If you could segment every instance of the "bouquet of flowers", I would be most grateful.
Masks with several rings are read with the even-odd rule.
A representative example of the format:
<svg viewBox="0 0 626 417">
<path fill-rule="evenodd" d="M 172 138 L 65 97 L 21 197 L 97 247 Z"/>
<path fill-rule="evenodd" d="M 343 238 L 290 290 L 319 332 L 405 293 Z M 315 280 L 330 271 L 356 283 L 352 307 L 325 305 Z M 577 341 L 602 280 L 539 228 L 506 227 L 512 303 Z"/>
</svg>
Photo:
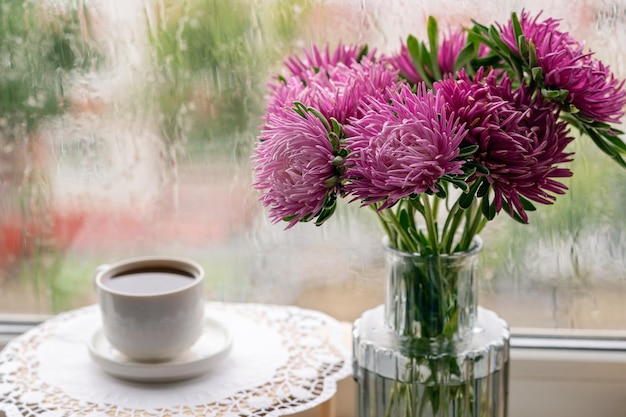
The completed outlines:
<svg viewBox="0 0 626 417">
<path fill-rule="evenodd" d="M 391 384 L 369 384 L 390 391 L 374 394 L 374 404 L 364 414 L 383 409 L 385 415 L 456 415 L 494 415 L 504 408 L 499 399 L 479 400 L 490 384 L 462 372 L 477 358 L 463 358 L 455 346 L 467 335 L 477 309 L 467 287 L 473 281 L 471 265 L 462 273 L 456 261 L 481 249 L 475 236 L 500 212 L 526 224 L 536 204 L 551 204 L 568 189 L 561 180 L 573 174 L 567 167 L 574 154 L 567 149 L 576 129 L 624 168 L 626 148 L 618 128 L 626 102 L 624 83 L 555 20 L 523 12 L 502 23 L 486 26 L 474 21 L 473 27 L 440 33 L 436 20 L 429 18 L 426 42 L 410 35 L 393 54 L 383 54 L 362 45 L 315 46 L 302 55 L 286 59 L 286 70 L 271 83 L 263 125 L 254 152 L 255 188 L 262 192 L 261 200 L 274 222 L 286 221 L 289 228 L 302 221 L 321 225 L 332 216 L 339 198 L 371 208 L 380 221 L 397 262 L 388 271 L 388 294 L 385 313 L 388 326 L 406 343 L 411 368 L 402 371 L 416 377 Z"/>
<path fill-rule="evenodd" d="M 617 128 L 626 102 L 624 84 L 578 40 L 560 28 L 560 21 L 525 11 L 505 22 L 487 26 L 474 22 L 472 27 L 440 33 L 436 20 L 429 18 L 426 42 L 410 35 L 393 54 L 382 54 L 363 45 L 314 46 L 301 56 L 292 56 L 285 61 L 286 70 L 271 83 L 263 126 L 254 150 L 255 188 L 262 192 L 261 200 L 274 222 L 287 221 L 287 229 L 299 222 L 323 223 L 333 214 L 339 197 L 370 207 L 379 218 L 393 248 L 433 256 L 467 250 L 474 236 L 499 213 L 504 212 L 519 222 L 528 223 L 528 212 L 535 210 L 535 204 L 550 204 L 567 189 L 560 179 L 573 175 L 566 165 L 574 156 L 566 147 L 573 140 L 572 128 L 589 138 L 603 151 L 625 168 L 626 147 Z"/>
</svg>

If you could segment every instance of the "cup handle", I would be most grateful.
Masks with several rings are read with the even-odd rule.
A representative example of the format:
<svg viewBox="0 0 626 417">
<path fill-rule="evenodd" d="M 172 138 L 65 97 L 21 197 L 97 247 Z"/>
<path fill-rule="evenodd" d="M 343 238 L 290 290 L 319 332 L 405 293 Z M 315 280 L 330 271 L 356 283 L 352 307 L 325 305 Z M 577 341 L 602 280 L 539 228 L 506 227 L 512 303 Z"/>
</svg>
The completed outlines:
<svg viewBox="0 0 626 417">
<path fill-rule="evenodd" d="M 110 265 L 106 264 L 102 264 L 97 267 L 93 275 L 92 276 L 92 283 L 94 287 L 95 289 L 96 287 L 96 278 L 98 275 L 100 273 L 105 270 L 110 268 Z"/>
</svg>

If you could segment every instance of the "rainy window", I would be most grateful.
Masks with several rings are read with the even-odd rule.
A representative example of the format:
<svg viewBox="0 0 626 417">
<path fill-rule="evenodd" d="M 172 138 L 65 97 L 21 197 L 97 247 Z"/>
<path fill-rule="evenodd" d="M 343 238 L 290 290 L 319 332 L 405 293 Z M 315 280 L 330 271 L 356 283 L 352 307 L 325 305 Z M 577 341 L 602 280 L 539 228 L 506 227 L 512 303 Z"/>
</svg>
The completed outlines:
<svg viewBox="0 0 626 417">
<path fill-rule="evenodd" d="M 478 7 L 456 2 L 267 0 L 262 2 L 238 0 L 64 0 L 30 1 L 0 0 L 0 314 L 51 314 L 95 302 L 90 276 L 98 265 L 133 256 L 156 254 L 183 256 L 199 261 L 207 271 L 208 297 L 215 300 L 267 302 L 298 305 L 325 311 L 342 320 L 353 321 L 362 311 L 383 302 L 383 262 L 380 244 L 382 233 L 371 213 L 346 205 L 321 229 L 305 223 L 285 231 L 284 224 L 272 225 L 253 188 L 250 155 L 263 114 L 266 85 L 286 57 L 314 44 L 366 43 L 387 52 L 410 33 L 424 37 L 426 16 L 437 16 L 441 26 L 508 18 L 512 2 L 486 1 Z M 520 225 L 503 216 L 489 225 L 483 234 L 485 249 L 482 261 L 480 304 L 499 312 L 512 327 L 626 330 L 626 225 L 626 173 L 587 142 L 574 141 L 573 177 L 565 180 L 570 191 L 551 206 L 531 214 L 529 225 Z M 563 18 L 563 25 L 596 52 L 620 78 L 626 77 L 626 54 L 622 47 L 626 35 L 625 10 L 606 2 L 559 1 L 548 4 L 533 1 L 515 2 L 518 12 L 524 6 L 534 12 L 545 6 L 545 15 Z"/>
</svg>

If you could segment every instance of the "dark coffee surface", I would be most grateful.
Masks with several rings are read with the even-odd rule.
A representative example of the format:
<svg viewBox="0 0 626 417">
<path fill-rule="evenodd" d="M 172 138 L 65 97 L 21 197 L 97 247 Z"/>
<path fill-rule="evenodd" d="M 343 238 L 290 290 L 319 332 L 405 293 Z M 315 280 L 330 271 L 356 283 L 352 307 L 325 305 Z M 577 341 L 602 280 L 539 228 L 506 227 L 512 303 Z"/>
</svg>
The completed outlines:
<svg viewBox="0 0 626 417">
<path fill-rule="evenodd" d="M 189 285 L 194 281 L 193 277 L 170 272 L 153 271 L 147 272 L 131 272 L 106 278 L 102 282 L 103 286 L 114 291 L 123 293 L 140 295 L 143 294 L 155 294 L 171 292 L 180 289 Z"/>
</svg>

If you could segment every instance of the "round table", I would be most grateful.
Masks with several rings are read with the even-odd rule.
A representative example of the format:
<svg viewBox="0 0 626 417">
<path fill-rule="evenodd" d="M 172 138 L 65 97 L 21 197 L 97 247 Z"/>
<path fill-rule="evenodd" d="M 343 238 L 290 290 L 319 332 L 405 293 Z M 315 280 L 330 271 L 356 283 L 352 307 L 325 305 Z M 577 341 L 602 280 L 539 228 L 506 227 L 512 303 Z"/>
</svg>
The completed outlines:
<svg viewBox="0 0 626 417">
<path fill-rule="evenodd" d="M 117 378 L 108 374 L 90 358 L 87 345 L 91 337 L 101 326 L 100 310 L 94 305 L 66 312 L 54 317 L 10 342 L 0 354 L 0 411 L 8 417 L 59 417 L 80 416 L 93 417 L 116 416 L 120 417 L 181 416 L 278 416 L 292 414 L 313 408 L 330 400 L 336 392 L 336 382 L 351 374 L 351 354 L 346 346 L 343 326 L 334 319 L 320 312 L 291 306 L 257 304 L 209 302 L 206 307 L 206 316 L 224 324 L 231 334 L 234 343 L 228 356 L 209 371 L 195 378 L 168 383 L 140 383 Z"/>
</svg>

